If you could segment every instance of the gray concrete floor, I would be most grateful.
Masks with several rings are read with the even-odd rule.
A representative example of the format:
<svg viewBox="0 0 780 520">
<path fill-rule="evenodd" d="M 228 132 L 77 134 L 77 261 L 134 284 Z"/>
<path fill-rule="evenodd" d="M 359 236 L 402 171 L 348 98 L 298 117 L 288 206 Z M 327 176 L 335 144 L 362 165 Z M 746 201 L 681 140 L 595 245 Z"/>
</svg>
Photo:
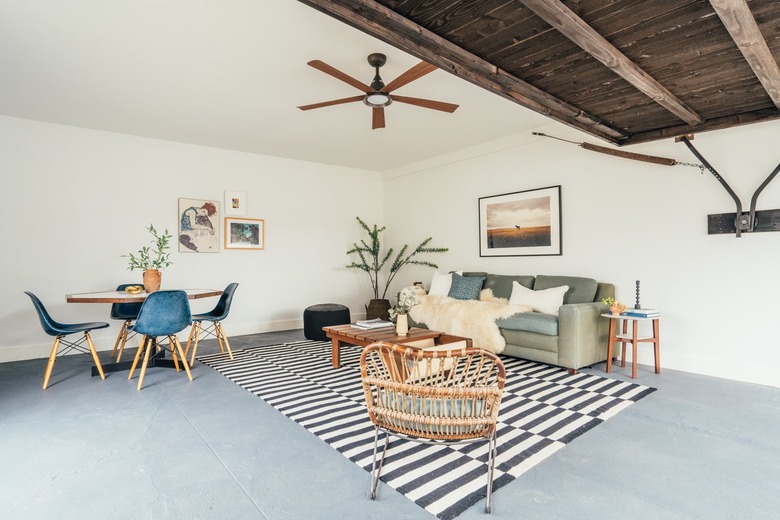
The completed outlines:
<svg viewBox="0 0 780 520">
<path fill-rule="evenodd" d="M 126 372 L 111 373 L 105 381 L 89 377 L 91 361 L 87 355 L 58 358 L 48 391 L 41 390 L 45 359 L 0 364 L 0 519 L 391 519 L 398 520 L 435 518 L 382 483 L 376 502 L 368 498 L 369 474 L 257 398 L 200 363 L 193 368 L 194 382 L 166 368 L 149 369 L 143 390 L 136 392 L 136 379 L 129 383 Z M 494 494 L 493 519 L 780 519 L 780 389 L 736 382 L 668 370 L 656 376 L 650 367 L 641 366 L 637 381 L 659 390 L 576 440 Z M 301 330 L 231 338 L 234 349 L 304 338 Z M 458 519 L 486 518 L 482 502 L 463 513 Z M 629 367 L 611 374 L 618 379 L 630 379 Z M 213 342 L 203 342 L 201 353 L 217 350 Z M 603 375 L 603 365 L 587 370 Z"/>
</svg>

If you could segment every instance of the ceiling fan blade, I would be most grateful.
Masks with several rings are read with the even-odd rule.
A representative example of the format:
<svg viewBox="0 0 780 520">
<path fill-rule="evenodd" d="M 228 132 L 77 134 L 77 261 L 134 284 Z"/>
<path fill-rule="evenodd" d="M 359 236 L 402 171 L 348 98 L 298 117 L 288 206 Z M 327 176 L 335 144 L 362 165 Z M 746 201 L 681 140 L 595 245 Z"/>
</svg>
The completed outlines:
<svg viewBox="0 0 780 520">
<path fill-rule="evenodd" d="M 382 91 L 388 93 L 405 85 L 437 69 L 438 68 L 426 62 L 422 61 L 405 72 L 389 83 Z"/>
<path fill-rule="evenodd" d="M 384 107 L 377 108 L 372 108 L 372 129 L 385 128 L 385 118 Z"/>
<path fill-rule="evenodd" d="M 324 107 L 341 104 L 358 101 L 362 101 L 365 97 L 361 95 L 352 97 L 328 101 L 307 105 L 296 107 L 302 110 L 309 110 Z"/>
<path fill-rule="evenodd" d="M 319 60 L 313 60 L 306 63 L 314 68 L 334 77 L 366 93 L 372 92 L 372 90 L 369 86 L 329 65 Z"/>
<path fill-rule="evenodd" d="M 425 99 L 410 97 L 393 95 L 392 97 L 393 101 L 409 104 L 431 109 L 452 113 L 460 106 L 458 105 L 444 102 Z"/>
</svg>

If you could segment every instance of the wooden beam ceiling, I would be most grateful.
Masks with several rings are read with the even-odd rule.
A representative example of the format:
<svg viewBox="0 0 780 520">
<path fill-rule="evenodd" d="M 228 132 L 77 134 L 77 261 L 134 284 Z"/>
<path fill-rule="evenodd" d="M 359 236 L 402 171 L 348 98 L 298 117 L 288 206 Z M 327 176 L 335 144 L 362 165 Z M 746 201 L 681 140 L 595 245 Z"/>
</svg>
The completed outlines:
<svg viewBox="0 0 780 520">
<path fill-rule="evenodd" d="M 780 109 L 780 69 L 769 48 L 745 0 L 710 0 L 710 3 L 768 94 L 776 106 Z"/>
<path fill-rule="evenodd" d="M 775 56 L 780 56 L 780 1 L 768 0 L 588 0 L 298 0 L 307 5 L 433 65 L 536 112 L 619 146 L 780 118 L 780 72 Z"/>
<path fill-rule="evenodd" d="M 298 0 L 303 3 L 409 53 L 440 68 L 534 111 L 616 144 L 629 136 L 624 133 L 596 117 L 535 87 L 414 23 L 372 0 Z"/>
<path fill-rule="evenodd" d="M 529 9 L 593 57 L 646 95 L 690 125 L 697 125 L 704 122 L 703 118 L 623 54 L 567 7 L 558 0 L 519 0 Z"/>
</svg>

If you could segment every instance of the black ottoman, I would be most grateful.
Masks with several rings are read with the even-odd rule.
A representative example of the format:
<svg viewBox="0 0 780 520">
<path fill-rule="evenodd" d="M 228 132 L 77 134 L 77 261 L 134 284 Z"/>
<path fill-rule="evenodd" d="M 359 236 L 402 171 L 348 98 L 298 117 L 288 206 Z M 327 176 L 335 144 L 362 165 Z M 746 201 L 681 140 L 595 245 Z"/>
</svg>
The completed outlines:
<svg viewBox="0 0 780 520">
<path fill-rule="evenodd" d="M 315 305 L 306 308 L 303 315 L 304 329 L 304 334 L 307 339 L 314 340 L 324 341 L 328 339 L 321 327 L 336 325 L 350 324 L 350 313 L 348 307 L 340 304 L 327 303 Z"/>
</svg>

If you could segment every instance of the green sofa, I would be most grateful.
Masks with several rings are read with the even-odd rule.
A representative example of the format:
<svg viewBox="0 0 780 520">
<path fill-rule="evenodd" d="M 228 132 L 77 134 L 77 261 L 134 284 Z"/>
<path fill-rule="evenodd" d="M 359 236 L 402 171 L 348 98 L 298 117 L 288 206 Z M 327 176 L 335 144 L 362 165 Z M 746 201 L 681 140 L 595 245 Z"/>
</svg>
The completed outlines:
<svg viewBox="0 0 780 520">
<path fill-rule="evenodd" d="M 569 285 L 557 316 L 535 312 L 516 314 L 508 318 L 495 321 L 507 344 L 502 354 L 564 367 L 574 374 L 581 368 L 606 360 L 609 320 L 599 315 L 608 311 L 608 307 L 600 302 L 602 298 L 615 295 L 615 286 L 610 283 L 598 282 L 594 279 L 568 276 L 526 275 L 502 275 L 479 272 L 464 272 L 463 276 L 484 277 L 483 289 L 491 289 L 495 297 L 510 299 L 514 280 L 529 289 L 540 290 Z"/>
</svg>

